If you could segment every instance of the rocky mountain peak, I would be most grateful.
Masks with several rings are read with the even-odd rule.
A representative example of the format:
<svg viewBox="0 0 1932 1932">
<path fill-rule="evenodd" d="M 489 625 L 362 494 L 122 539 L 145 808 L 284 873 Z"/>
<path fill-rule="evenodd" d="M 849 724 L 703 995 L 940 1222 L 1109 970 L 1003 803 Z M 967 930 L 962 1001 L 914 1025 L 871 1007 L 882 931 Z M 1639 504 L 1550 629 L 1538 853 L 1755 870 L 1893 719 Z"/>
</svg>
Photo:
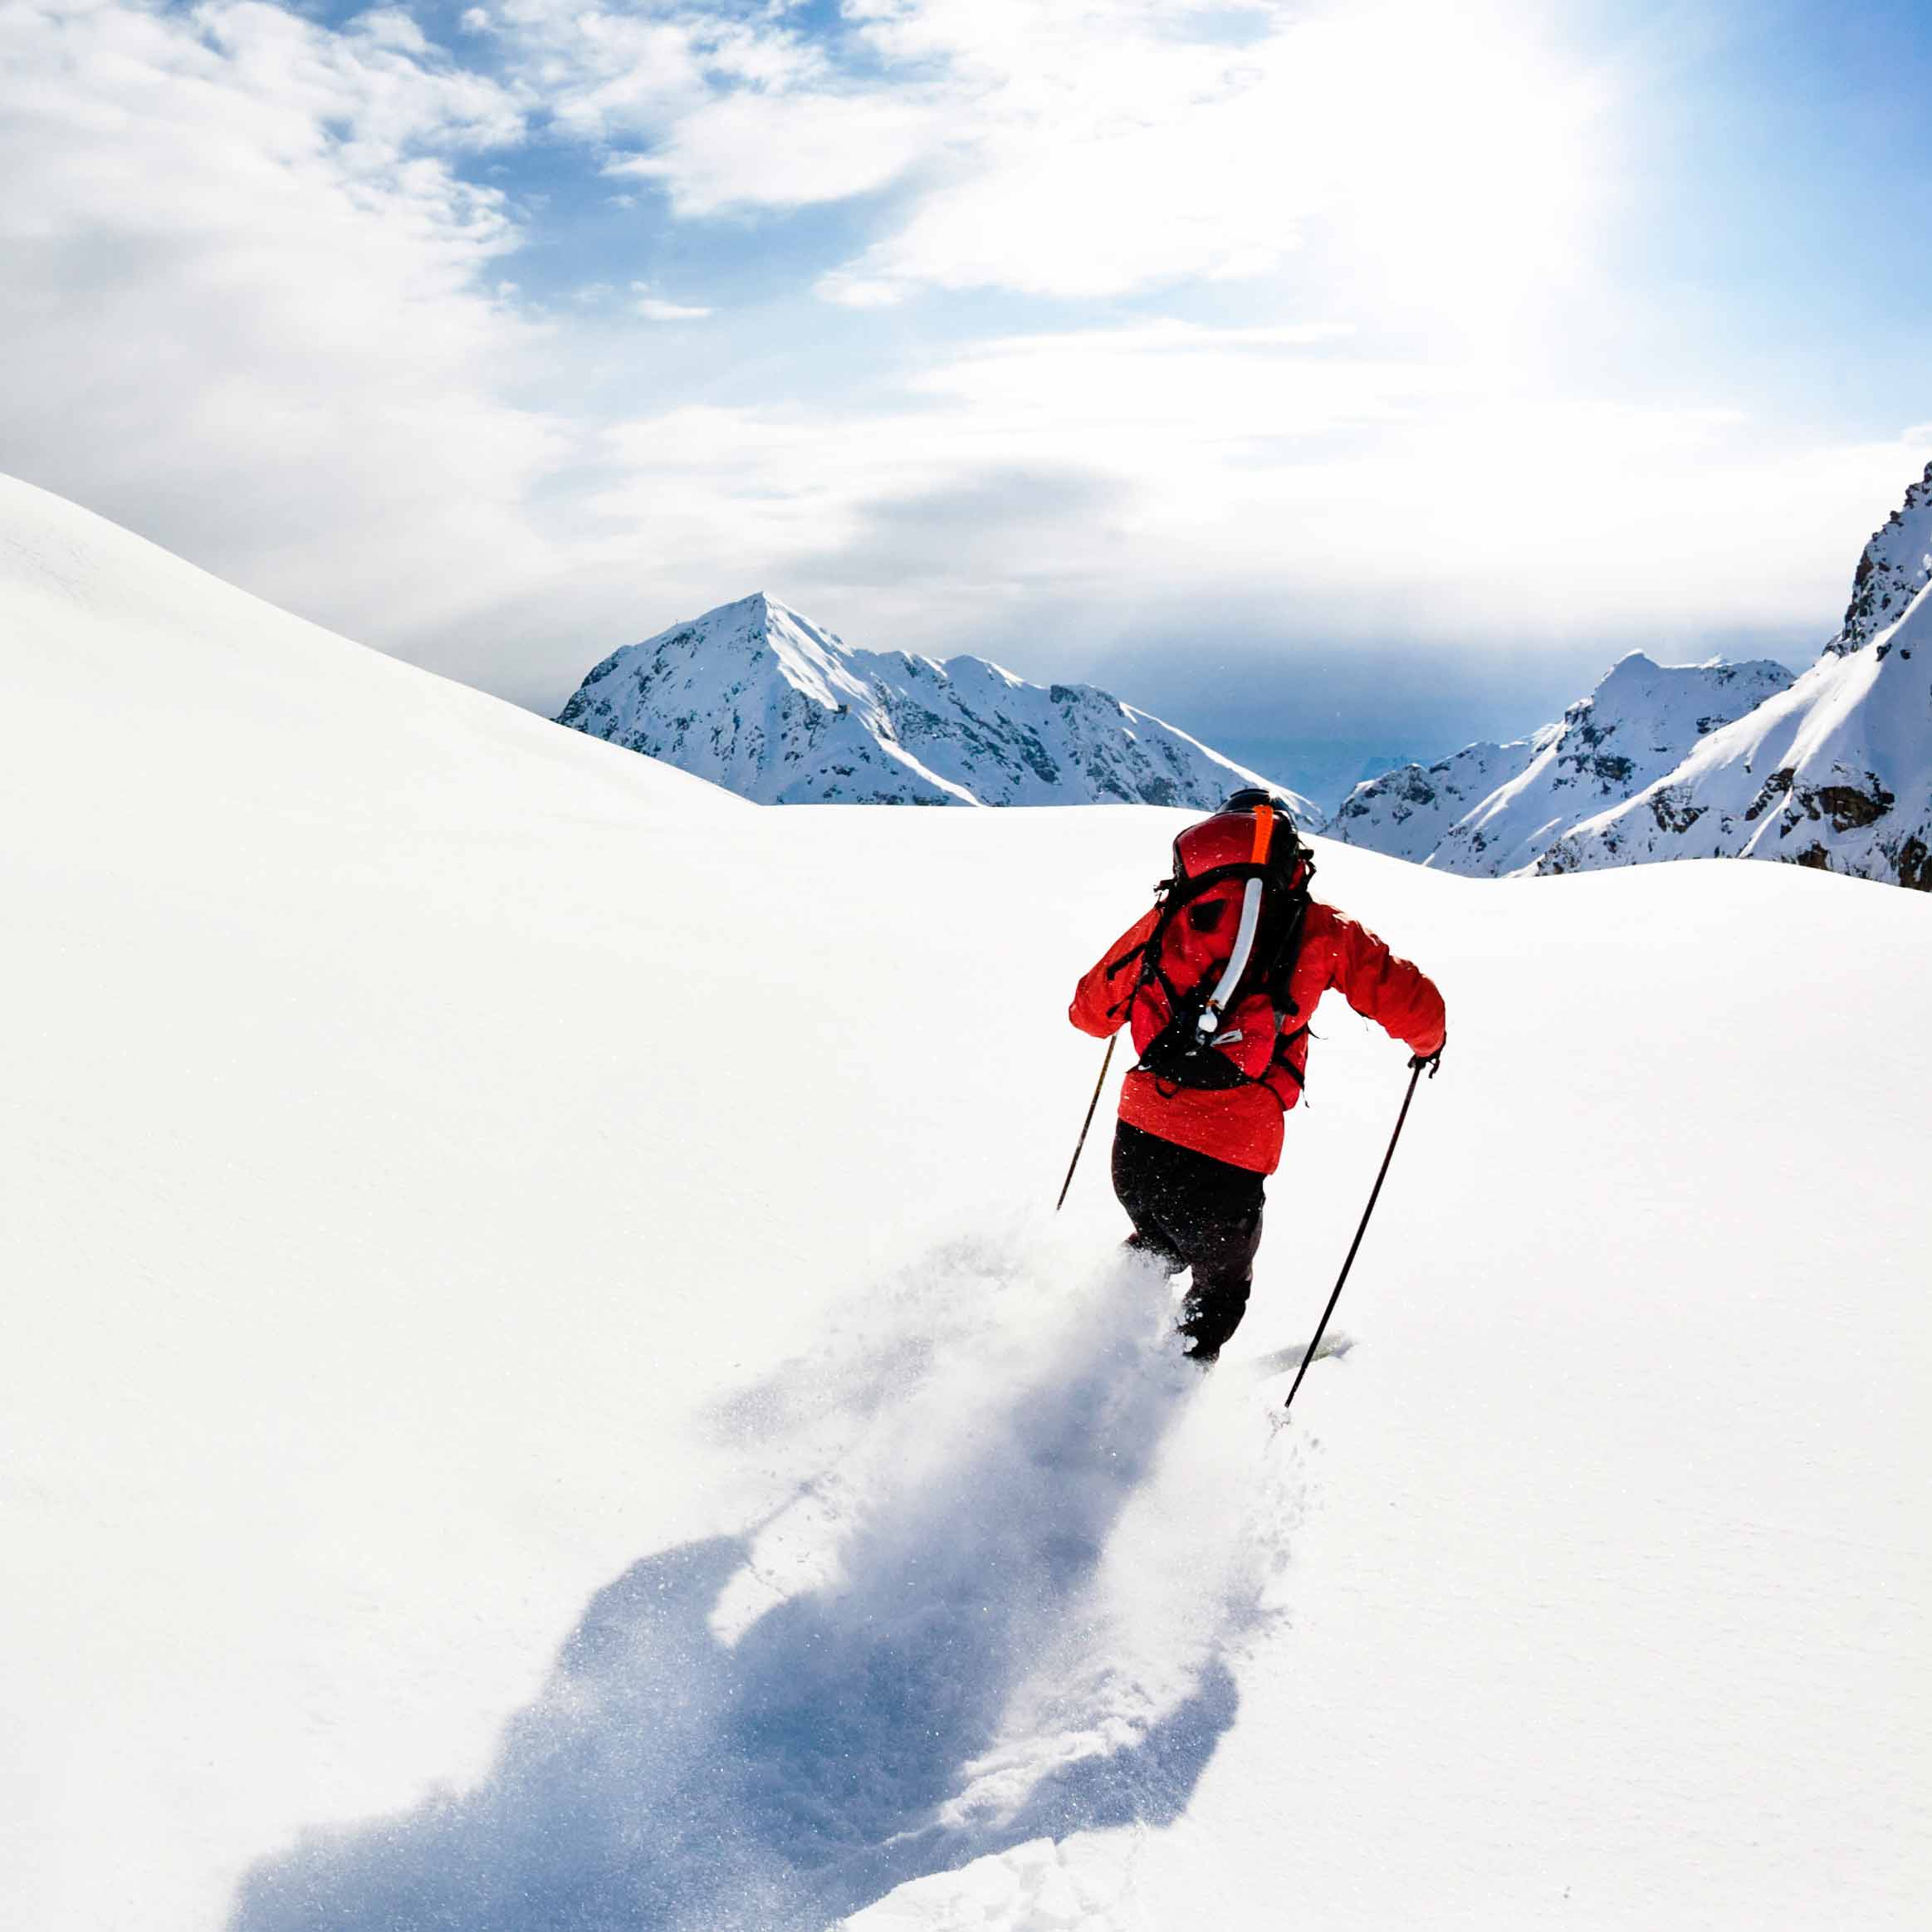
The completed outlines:
<svg viewBox="0 0 1932 1932">
<path fill-rule="evenodd" d="M 1932 890 L 1932 584 L 1926 584 L 1886 629 L 1873 633 L 1874 648 L 1828 650 L 1796 683 L 1700 741 L 1680 766 L 1624 803 L 1577 826 L 1543 854 L 1537 869 L 1558 872 L 1668 858 L 1751 856 L 1894 882 L 1920 890 Z"/>
<path fill-rule="evenodd" d="M 942 662 L 910 652 L 860 650 L 768 594 L 756 592 L 614 653 L 590 671 L 557 721 L 671 763 L 761 802 L 1005 805 L 1126 802 L 1206 809 L 1239 785 L 1269 783 L 1169 724 L 1088 685 L 1038 686 L 984 658 L 961 655 Z M 1313 829 L 1322 815 L 1308 800 L 1287 794 L 1299 819 Z"/>
<path fill-rule="evenodd" d="M 1432 766 L 1410 765 L 1357 788 L 1337 815 L 1333 832 L 1350 842 L 1458 873 L 1495 877 L 1529 866 L 1569 827 L 1627 799 L 1674 767 L 1700 739 L 1793 683 L 1791 672 L 1770 660 L 1661 666 L 1641 651 L 1632 651 L 1614 665 L 1592 691 L 1532 736 L 1508 744 L 1472 746 Z"/>
<path fill-rule="evenodd" d="M 1852 594 L 1838 633 L 1826 646 L 1827 651 L 1842 655 L 1860 649 L 1900 619 L 1917 594 L 1932 578 L 1932 463 L 1928 463 L 1924 477 L 1908 488 L 1903 504 L 1867 541 L 1856 570 Z M 1881 645 L 1881 656 L 1890 647 Z"/>
</svg>

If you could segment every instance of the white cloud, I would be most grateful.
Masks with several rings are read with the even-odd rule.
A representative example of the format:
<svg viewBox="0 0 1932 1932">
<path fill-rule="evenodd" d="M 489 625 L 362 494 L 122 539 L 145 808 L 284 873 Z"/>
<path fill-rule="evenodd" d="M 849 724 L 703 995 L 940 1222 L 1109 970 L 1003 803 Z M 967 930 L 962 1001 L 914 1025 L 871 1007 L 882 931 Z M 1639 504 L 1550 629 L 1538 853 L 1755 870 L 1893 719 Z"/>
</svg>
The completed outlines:
<svg viewBox="0 0 1932 1932">
<path fill-rule="evenodd" d="M 1381 300 L 1423 311 L 1494 309 L 1566 270 L 1566 245 L 1586 217 L 1602 87 L 1543 44 L 1528 10 L 1478 0 L 1450 9 L 1426 0 L 1367 0 L 1295 10 L 1260 2 L 1240 11 L 1250 32 L 1230 42 L 1225 8 L 1191 8 L 1146 0 L 871 0 L 868 32 L 888 86 L 935 71 L 945 75 L 946 114 L 932 115 L 943 155 L 901 221 L 819 285 L 830 299 L 872 305 L 924 288 L 1000 287 L 1064 299 L 1107 296 L 1185 280 L 1233 281 L 1275 274 L 1318 226 L 1328 245 L 1328 287 L 1343 263 Z"/>
<path fill-rule="evenodd" d="M 790 210 L 917 181 L 910 215 L 888 237 L 824 283 L 835 299 L 860 303 L 897 297 L 915 286 L 1000 286 L 1051 294 L 1108 294 L 1186 275 L 1245 276 L 1267 271 L 1292 245 L 1303 189 L 1278 178 L 1290 99 L 1279 84 L 1285 15 L 1272 3 L 1196 9 L 1167 0 L 884 0 L 847 5 L 862 56 L 849 61 L 795 28 L 785 6 L 741 15 L 666 1 L 619 12 L 562 0 L 499 0 L 485 15 L 513 75 L 568 133 L 609 147 L 609 172 L 660 184 L 674 213 L 690 219 L 751 207 Z M 1230 19 L 1252 23 L 1248 44 L 1227 41 Z"/>
<path fill-rule="evenodd" d="M 68 493 L 278 599 L 376 638 L 397 637 L 465 590 L 485 595 L 513 556 L 540 568 L 541 550 L 521 515 L 527 489 L 559 457 L 558 426 L 504 399 L 535 345 L 532 330 L 489 291 L 515 234 L 499 197 L 461 180 L 451 157 L 517 138 L 521 114 L 501 86 L 428 57 L 405 16 L 385 12 L 334 34 L 267 5 L 211 3 L 189 16 L 122 0 L 17 0 L 0 17 L 0 440 L 10 469 Z"/>
<path fill-rule="evenodd" d="M 1171 279 L 1265 274 L 1293 250 L 1313 196 L 1294 164 L 1295 125 L 1285 27 L 1256 10 L 1264 38 L 1242 47 L 1186 37 L 1183 11 L 1126 0 L 1100 7 L 1047 0 L 1034 7 L 933 1 L 878 10 L 869 34 L 887 67 L 937 64 L 949 77 L 948 161 L 897 227 L 821 286 L 833 299 L 871 301 L 921 287 L 1002 286 L 1045 296 L 1083 297 L 1121 293 Z"/>
<path fill-rule="evenodd" d="M 853 94 L 735 92 L 711 97 L 676 118 L 653 152 L 611 161 L 609 174 L 662 182 L 677 215 L 698 218 L 741 207 L 792 208 L 847 198 L 886 187 L 936 146 L 936 111 L 919 101 Z"/>
<path fill-rule="evenodd" d="M 839 303 L 876 307 L 922 290 L 996 288 L 1066 300 L 1106 297 L 1186 281 L 1239 282 L 1275 275 L 1318 230 L 1329 275 L 1342 262 L 1376 300 L 1431 316 L 1486 324 L 1573 268 L 1593 203 L 1605 95 L 1602 81 L 1567 63 L 1527 0 L 1326 0 L 1189 5 L 1183 0 L 850 0 L 842 11 L 849 39 L 813 39 L 789 6 L 731 11 L 662 0 L 617 11 L 567 0 L 500 0 L 487 16 L 512 75 L 567 133 L 600 146 L 612 175 L 656 183 L 682 219 L 752 208 L 786 211 L 897 188 L 893 210 L 876 240 L 821 277 L 819 292 Z"/>
<path fill-rule="evenodd" d="M 1030 609 L 1099 635 L 1233 603 L 1256 614 L 1255 636 L 1433 639 L 1462 651 L 1620 636 L 1695 651 L 1700 637 L 1758 624 L 1781 636 L 1808 613 L 1824 633 L 1840 606 L 1859 542 L 1932 451 L 1925 438 L 1820 445 L 1719 408 L 1529 399 L 1457 369 L 1353 355 L 1333 330 L 1203 328 L 1172 323 L 989 342 L 927 373 L 905 405 L 863 414 L 812 409 L 683 407 L 611 431 L 609 453 L 622 478 L 589 499 L 609 569 L 619 570 L 649 629 L 757 583 L 829 603 L 828 622 L 927 648 L 965 648 L 987 624 Z M 628 532 L 648 529 L 663 565 L 640 575 Z M 590 537 L 584 580 L 599 575 Z"/>
<path fill-rule="evenodd" d="M 843 76 L 822 46 L 789 22 L 782 3 L 739 13 L 677 0 L 648 0 L 623 9 L 562 0 L 499 0 L 465 17 L 465 24 L 493 35 L 518 90 L 542 106 L 560 131 L 600 149 L 609 175 L 658 183 L 676 215 L 693 219 L 749 207 L 789 210 L 868 193 L 885 186 L 944 145 L 950 94 L 916 76 Z"/>
<path fill-rule="evenodd" d="M 631 139 L 657 143 L 673 134 L 681 120 L 745 89 L 775 95 L 811 89 L 832 73 L 824 53 L 810 38 L 785 26 L 782 5 L 741 14 L 684 0 L 636 0 L 630 6 L 605 7 L 580 0 L 492 0 L 466 14 L 464 25 L 493 37 L 517 86 L 543 105 L 560 129 L 584 140 L 618 144 Z"/>
<path fill-rule="evenodd" d="M 651 295 L 648 284 L 633 283 L 633 312 L 648 320 L 667 322 L 701 320 L 710 317 L 713 312 L 711 307 L 685 306 Z"/>
</svg>

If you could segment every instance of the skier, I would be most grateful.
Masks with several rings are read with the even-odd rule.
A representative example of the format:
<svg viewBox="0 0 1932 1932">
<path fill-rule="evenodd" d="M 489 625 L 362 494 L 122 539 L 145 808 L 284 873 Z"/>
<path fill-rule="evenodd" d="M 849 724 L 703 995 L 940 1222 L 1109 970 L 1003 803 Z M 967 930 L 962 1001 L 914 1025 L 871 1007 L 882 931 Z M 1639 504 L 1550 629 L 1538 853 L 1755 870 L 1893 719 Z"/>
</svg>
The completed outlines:
<svg viewBox="0 0 1932 1932">
<path fill-rule="evenodd" d="M 1140 1059 L 1123 1083 L 1111 1167 L 1115 1191 L 1133 1224 L 1127 1246 L 1155 1259 L 1171 1276 L 1192 1269 L 1177 1324 L 1187 1357 L 1211 1364 L 1243 1318 L 1261 1232 L 1264 1181 L 1281 1159 L 1284 1112 L 1300 1098 L 1314 1006 L 1330 987 L 1414 1053 L 1411 1066 L 1439 1062 L 1446 1034 L 1444 1000 L 1431 981 L 1367 929 L 1309 894 L 1313 864 L 1283 802 L 1249 788 L 1175 839 L 1173 876 L 1158 888 L 1156 902 L 1080 980 L 1069 1015 L 1077 1029 L 1103 1039 L 1127 1024 Z"/>
</svg>

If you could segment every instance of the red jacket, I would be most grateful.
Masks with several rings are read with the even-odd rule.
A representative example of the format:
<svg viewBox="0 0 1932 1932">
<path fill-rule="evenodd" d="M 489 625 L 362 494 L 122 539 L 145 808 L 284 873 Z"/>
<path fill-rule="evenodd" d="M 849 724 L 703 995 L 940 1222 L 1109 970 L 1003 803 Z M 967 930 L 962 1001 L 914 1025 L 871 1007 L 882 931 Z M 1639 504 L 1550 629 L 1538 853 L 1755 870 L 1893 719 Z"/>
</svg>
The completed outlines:
<svg viewBox="0 0 1932 1932">
<path fill-rule="evenodd" d="M 1445 1039 L 1445 1010 L 1440 992 L 1415 965 L 1396 956 L 1377 935 L 1324 903 L 1311 901 L 1288 992 L 1302 1024 L 1311 1019 L 1318 1000 L 1330 987 L 1341 991 L 1351 1005 L 1421 1055 L 1433 1054 Z M 1278 1066 L 1264 1080 L 1221 1091 L 1157 1085 L 1153 1076 L 1136 1069 L 1127 1076 L 1120 1102 L 1120 1119 L 1152 1134 L 1235 1166 L 1264 1174 L 1274 1172 L 1282 1154 L 1284 1112 L 1299 1101 L 1309 1037 L 1304 1031 L 1288 1049 L 1292 1072 Z M 1159 913 L 1151 909 L 1082 977 L 1069 1015 L 1075 1027 L 1098 1038 L 1108 1037 L 1125 1022 L 1138 977 L 1132 966 L 1109 977 L 1107 968 L 1148 939 Z"/>
</svg>

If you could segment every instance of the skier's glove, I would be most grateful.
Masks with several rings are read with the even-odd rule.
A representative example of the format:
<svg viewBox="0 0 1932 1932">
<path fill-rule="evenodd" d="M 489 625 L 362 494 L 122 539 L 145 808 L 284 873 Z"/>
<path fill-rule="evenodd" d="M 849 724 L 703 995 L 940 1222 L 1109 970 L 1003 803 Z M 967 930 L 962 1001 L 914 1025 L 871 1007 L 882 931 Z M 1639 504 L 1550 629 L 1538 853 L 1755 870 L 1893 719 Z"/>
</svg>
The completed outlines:
<svg viewBox="0 0 1932 1932">
<path fill-rule="evenodd" d="M 1430 1078 L 1434 1078 L 1439 1068 L 1446 1040 L 1443 1045 L 1439 1047 L 1431 1054 L 1426 1056 L 1420 1054 L 1414 1054 L 1408 1064 L 1411 1070 L 1426 1069 Z"/>
</svg>

